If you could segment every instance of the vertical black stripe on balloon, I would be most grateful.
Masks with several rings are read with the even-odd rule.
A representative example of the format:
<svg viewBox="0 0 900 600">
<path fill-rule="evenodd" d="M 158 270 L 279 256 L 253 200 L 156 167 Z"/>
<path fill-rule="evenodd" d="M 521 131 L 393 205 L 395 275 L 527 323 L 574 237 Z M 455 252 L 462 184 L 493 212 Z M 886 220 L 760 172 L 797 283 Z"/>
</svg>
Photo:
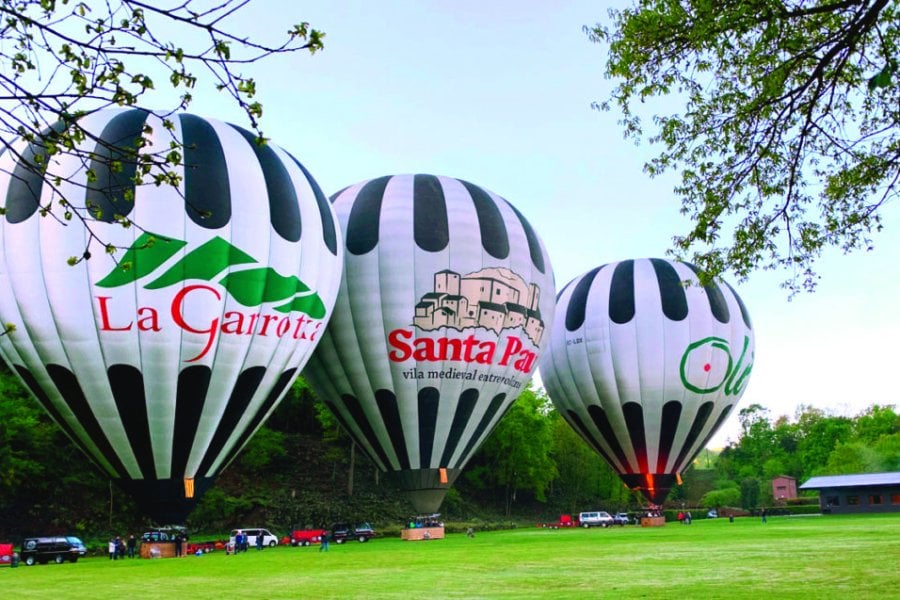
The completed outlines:
<svg viewBox="0 0 900 600">
<path fill-rule="evenodd" d="M 389 175 L 366 182 L 356 195 L 349 215 L 345 243 L 348 251 L 355 255 L 363 255 L 375 248 L 378 244 L 382 201 L 386 186 L 391 178 Z"/>
<path fill-rule="evenodd" d="M 128 473 L 111 444 L 93 412 L 83 391 L 74 374 L 64 367 L 56 364 L 50 364 L 46 367 L 49 375 L 59 391 L 67 405 L 99 451 L 121 479 L 129 477 Z"/>
<path fill-rule="evenodd" d="M 683 443 L 681 450 L 674 464 L 676 472 L 680 472 L 681 467 L 688 455 L 692 447 L 698 438 L 702 430 L 708 421 L 714 406 L 713 402 L 705 402 L 700 406 L 686 438 Z"/>
<path fill-rule="evenodd" d="M 217 229 L 223 227 L 230 221 L 232 212 L 228 168 L 222 146 L 214 127 L 207 121 L 199 117 L 185 113 L 179 115 L 182 131 L 184 159 L 184 171 L 185 211 L 195 224 L 208 229 Z"/>
<path fill-rule="evenodd" d="M 37 382 L 34 376 L 25 368 L 19 365 L 15 365 L 15 369 L 26 385 L 41 405 L 50 415 L 57 424 L 63 429 L 66 434 L 84 454 L 96 462 L 95 458 L 81 439 L 75 432 Z"/>
<path fill-rule="evenodd" d="M 124 429 L 144 479 L 156 479 L 156 475 L 143 377 L 141 371 L 135 367 L 125 364 L 115 364 L 108 368 L 107 373 L 111 389 L 119 414 Z"/>
<path fill-rule="evenodd" d="M 496 259 L 506 259 L 509 254 L 509 242 L 507 230 L 501 213 L 495 202 L 485 190 L 473 184 L 460 180 L 461 184 L 466 188 L 473 202 L 477 215 L 482 245 L 485 251 Z"/>
<path fill-rule="evenodd" d="M 302 223 L 298 199 L 293 181 L 283 163 L 271 146 L 265 143 L 261 144 L 257 142 L 257 136 L 247 130 L 235 125 L 230 126 L 240 133 L 252 148 L 263 173 L 268 197 L 270 222 L 275 232 L 282 238 L 290 242 L 296 242 L 300 240 L 302 233 Z"/>
<path fill-rule="evenodd" d="M 401 420 L 397 398 L 391 391 L 383 389 L 375 390 L 375 399 L 381 415 L 382 421 L 386 429 L 400 464 L 401 469 L 410 469 L 410 462 Z"/>
<path fill-rule="evenodd" d="M 640 473 L 645 473 L 649 472 L 644 420 L 643 411 L 642 407 L 639 403 L 633 402 L 627 402 L 622 405 L 623 414 L 634 454 L 638 462 L 638 469 Z"/>
<path fill-rule="evenodd" d="M 356 426 L 363 435 L 369 445 L 384 465 L 389 468 L 393 466 L 372 427 L 359 401 L 356 397 L 349 395 L 342 395 L 341 398 Z M 402 448 L 403 448 L 403 455 L 406 459 L 405 468 L 409 468 L 409 461 L 406 453 L 404 441 Z M 399 421 L 399 412 L 396 419 Z"/>
<path fill-rule="evenodd" d="M 436 431 L 440 393 L 436 388 L 428 386 L 421 389 L 418 394 L 419 443 L 420 468 L 430 468 Z"/>
<path fill-rule="evenodd" d="M 248 424 L 240 435 L 237 441 L 229 451 L 226 459 L 220 463 L 220 471 L 231 463 L 250 437 L 265 418 L 268 413 L 279 399 L 287 387 L 294 379 L 296 372 L 296 368 L 291 368 L 281 373 L 274 385 Z"/>
<path fill-rule="evenodd" d="M 464 465 L 475 446 L 497 413 L 506 397 L 506 393 L 501 393 L 494 397 L 491 401 L 486 411 L 472 435 L 462 453 L 454 466 L 456 468 L 460 468 Z"/>
<path fill-rule="evenodd" d="M 626 260 L 617 264 L 611 279 L 609 293 L 609 317 L 614 323 L 623 324 L 630 322 L 635 316 L 635 293 L 634 270 L 634 260 Z"/>
<path fill-rule="evenodd" d="M 665 473 L 669 457 L 674 440 L 677 431 L 682 409 L 682 404 L 677 401 L 669 401 L 664 404 L 662 411 L 662 418 L 660 428 L 660 434 L 657 463 L 655 473 Z"/>
<path fill-rule="evenodd" d="M 127 216 L 134 208 L 135 175 L 137 171 L 140 142 L 148 113 L 140 109 L 133 109 L 117 114 L 105 124 L 93 152 L 89 167 L 95 176 L 93 181 L 88 181 L 85 198 L 85 204 L 94 219 L 109 223 L 113 222 L 120 216 Z"/>
<path fill-rule="evenodd" d="M 615 463 L 595 437 L 590 432 L 578 414 L 572 410 L 568 410 L 566 418 L 570 424 L 572 424 L 584 440 L 597 452 L 604 458 L 610 466 L 614 466 Z"/>
<path fill-rule="evenodd" d="M 354 442 L 374 464 L 383 470 L 387 470 L 389 465 L 381 462 L 376 454 L 372 453 L 369 448 L 363 441 L 345 418 L 335 403 L 323 399 L 324 403 L 343 429 L 351 438 Z"/>
<path fill-rule="evenodd" d="M 662 311 L 667 318 L 673 321 L 680 321 L 686 318 L 688 314 L 688 306 L 683 282 L 672 264 L 666 260 L 658 259 L 649 259 L 652 265 L 656 275 L 659 289 Z"/>
<path fill-rule="evenodd" d="M 323 239 L 328 249 L 332 255 L 337 255 L 337 241 L 336 226 L 331 208 L 327 198 L 317 182 L 303 164 L 292 155 L 288 154 L 298 168 L 302 171 L 313 191 L 319 212 L 322 225 Z"/>
<path fill-rule="evenodd" d="M 444 467 L 448 466 L 475 407 L 479 396 L 478 389 L 470 388 L 463 391 L 459 398 L 444 450 L 440 462 L 439 466 Z"/>
<path fill-rule="evenodd" d="M 449 243 L 449 229 L 446 203 L 442 187 L 438 178 L 431 175 L 420 175 L 414 175 L 413 186 L 413 209 L 414 237 L 416 245 L 423 250 L 433 252 L 444 250 Z"/>
<path fill-rule="evenodd" d="M 524 231 L 529 248 L 530 256 L 533 264 L 540 273 L 545 273 L 546 266 L 544 261 L 544 257 L 539 239 L 530 224 L 520 212 L 511 204 L 507 200 L 507 205 L 511 208 L 519 220 Z"/>
<path fill-rule="evenodd" d="M 729 322 L 730 318 L 730 312 L 724 296 L 718 285 L 713 280 L 710 283 L 704 286 L 707 296 L 711 312 L 717 321 L 724 324 Z M 690 263 L 683 263 L 687 266 L 696 274 L 699 276 L 700 271 L 698 267 Z"/>
<path fill-rule="evenodd" d="M 239 374 L 215 432 L 211 439 L 204 456 L 197 471 L 196 476 L 206 476 L 213 464 L 244 415 L 266 372 L 266 368 L 261 366 L 247 368 Z"/>
<path fill-rule="evenodd" d="M 207 366 L 197 365 L 185 368 L 179 374 L 177 384 L 171 470 L 170 478 L 179 479 L 185 476 L 186 468 L 194 442 L 207 394 L 211 377 L 211 369 Z"/>
<path fill-rule="evenodd" d="M 752 330 L 752 325 L 749 313 L 747 310 L 745 305 L 740 297 L 737 293 L 728 283 L 723 281 L 722 283 L 730 290 L 740 309 L 743 321 L 748 330 Z"/>
<path fill-rule="evenodd" d="M 62 121 L 57 121 L 54 125 L 42 131 L 39 139 L 31 143 L 23 149 L 10 177 L 7 189 L 5 208 L 5 217 L 10 224 L 15 224 L 26 220 L 36 212 L 39 206 L 49 157 L 46 150 L 45 141 L 53 140 L 64 128 Z M 41 157 L 38 161 L 37 156 Z"/>
<path fill-rule="evenodd" d="M 706 446 L 728 416 L 734 405 L 727 405 L 722 411 L 714 423 L 708 434 L 706 435 L 701 444 L 698 445 L 696 451 L 686 458 L 683 463 L 679 465 L 675 465 L 679 472 L 683 471 L 686 467 L 692 463 L 693 461 Z"/>
<path fill-rule="evenodd" d="M 615 433 L 612 428 L 605 411 L 599 406 L 595 405 L 588 405 L 588 413 L 600 433 L 602 439 L 606 441 L 625 473 L 633 473 L 633 469 L 630 463 L 627 459 L 620 443 Z"/>
<path fill-rule="evenodd" d="M 586 316 L 586 310 L 589 293 L 594 280 L 596 276 L 605 265 L 593 269 L 579 279 L 573 290 L 566 307 L 565 326 L 568 331 L 575 331 L 583 326 Z"/>
</svg>

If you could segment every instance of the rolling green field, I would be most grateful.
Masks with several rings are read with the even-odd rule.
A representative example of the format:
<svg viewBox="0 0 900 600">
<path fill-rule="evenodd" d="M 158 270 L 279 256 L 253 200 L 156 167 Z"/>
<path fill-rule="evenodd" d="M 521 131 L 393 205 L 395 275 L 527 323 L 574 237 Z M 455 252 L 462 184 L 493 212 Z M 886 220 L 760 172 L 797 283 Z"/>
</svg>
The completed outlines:
<svg viewBox="0 0 900 600">
<path fill-rule="evenodd" d="M 77 563 L 0 569 L 0 586 L 10 598 L 120 599 L 172 597 L 180 600 L 230 597 L 285 598 L 749 598 L 900 598 L 900 514 L 888 515 L 773 517 L 765 525 L 757 518 L 697 520 L 689 526 L 670 523 L 661 528 L 619 527 L 608 529 L 547 530 L 534 528 L 478 533 L 472 538 L 453 533 L 443 540 L 404 542 L 396 538 L 378 538 L 368 543 L 332 544 L 328 554 L 315 548 L 282 547 L 232 556 L 220 552 L 180 559 L 134 560 L 82 559 Z"/>
</svg>

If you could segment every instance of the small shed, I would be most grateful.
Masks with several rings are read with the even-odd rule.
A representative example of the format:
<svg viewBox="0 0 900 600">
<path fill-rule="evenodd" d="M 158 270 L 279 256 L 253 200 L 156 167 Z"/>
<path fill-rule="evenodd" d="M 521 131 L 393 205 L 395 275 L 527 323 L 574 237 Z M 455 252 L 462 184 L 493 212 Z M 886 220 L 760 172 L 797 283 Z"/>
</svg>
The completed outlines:
<svg viewBox="0 0 900 600">
<path fill-rule="evenodd" d="M 789 476 L 784 475 L 776 477 L 772 481 L 772 492 L 774 501 L 780 504 L 788 500 L 797 498 L 797 488 L 796 479 Z"/>
<path fill-rule="evenodd" d="M 820 506 L 823 513 L 841 514 L 887 512 L 900 512 L 900 472 L 841 475 L 813 477 L 800 486 L 800 490 L 819 490 Z"/>
</svg>

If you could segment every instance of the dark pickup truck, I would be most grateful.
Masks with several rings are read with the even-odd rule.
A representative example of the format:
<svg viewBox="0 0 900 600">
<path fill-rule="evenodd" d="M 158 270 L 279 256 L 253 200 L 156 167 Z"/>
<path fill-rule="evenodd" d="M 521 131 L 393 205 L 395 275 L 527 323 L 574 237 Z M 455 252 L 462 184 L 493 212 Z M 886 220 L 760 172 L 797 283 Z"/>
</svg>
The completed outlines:
<svg viewBox="0 0 900 600">
<path fill-rule="evenodd" d="M 332 540 L 337 544 L 342 544 L 344 541 L 353 540 L 363 543 L 376 536 L 376 533 L 368 523 L 359 523 L 354 525 L 349 523 L 334 523 L 331 528 Z"/>
</svg>

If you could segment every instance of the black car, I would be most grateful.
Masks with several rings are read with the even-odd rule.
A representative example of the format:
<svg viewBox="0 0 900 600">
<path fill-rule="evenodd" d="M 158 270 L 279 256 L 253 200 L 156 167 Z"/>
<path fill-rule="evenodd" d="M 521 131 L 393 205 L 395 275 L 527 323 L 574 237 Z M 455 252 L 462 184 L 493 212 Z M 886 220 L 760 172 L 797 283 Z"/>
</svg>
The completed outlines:
<svg viewBox="0 0 900 600">
<path fill-rule="evenodd" d="M 348 523 L 336 523 L 332 525 L 331 531 L 332 539 L 335 543 L 340 544 L 345 541 L 354 539 L 361 543 L 366 542 L 377 535 L 368 523 L 359 523 L 355 525 Z"/>
<path fill-rule="evenodd" d="M 20 556 L 22 562 L 26 565 L 30 566 L 36 563 L 45 564 L 51 560 L 58 564 L 68 561 L 75 563 L 79 557 L 86 555 L 87 549 L 79 538 L 71 536 L 57 536 L 55 537 L 35 537 L 27 538 L 23 541 Z"/>
</svg>

